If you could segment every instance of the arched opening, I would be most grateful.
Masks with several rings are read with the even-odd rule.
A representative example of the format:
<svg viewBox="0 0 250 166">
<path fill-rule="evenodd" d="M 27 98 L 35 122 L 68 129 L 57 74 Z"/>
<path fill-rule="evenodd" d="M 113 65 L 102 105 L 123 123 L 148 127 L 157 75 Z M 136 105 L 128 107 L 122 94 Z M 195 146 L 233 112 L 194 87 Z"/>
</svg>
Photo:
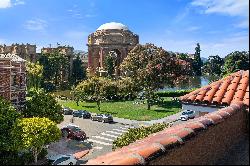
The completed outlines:
<svg viewBox="0 0 250 166">
<path fill-rule="evenodd" d="M 107 55 L 105 57 L 105 68 L 109 77 L 110 75 L 111 77 L 119 75 L 119 67 L 121 63 L 121 53 L 118 49 L 114 49 L 110 51 L 109 51 Z"/>
</svg>

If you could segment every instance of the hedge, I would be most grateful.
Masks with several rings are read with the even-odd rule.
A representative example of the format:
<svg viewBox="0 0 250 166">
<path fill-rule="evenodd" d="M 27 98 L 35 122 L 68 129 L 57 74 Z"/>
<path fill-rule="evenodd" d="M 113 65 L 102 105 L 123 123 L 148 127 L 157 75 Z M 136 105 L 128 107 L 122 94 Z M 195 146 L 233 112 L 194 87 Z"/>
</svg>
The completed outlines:
<svg viewBox="0 0 250 166">
<path fill-rule="evenodd" d="M 156 94 L 160 97 L 179 97 L 187 94 L 197 89 L 195 87 L 194 89 L 184 90 L 169 91 L 156 92 Z"/>
<path fill-rule="evenodd" d="M 122 148 L 120 147 L 126 146 L 136 141 L 144 138 L 150 135 L 151 134 L 161 131 L 170 126 L 169 125 L 168 123 L 156 123 L 158 124 L 154 124 L 151 126 L 147 127 L 133 128 L 128 130 L 128 132 L 123 134 L 119 137 L 113 142 L 113 146 L 112 148 L 113 150 L 117 148 Z"/>
</svg>

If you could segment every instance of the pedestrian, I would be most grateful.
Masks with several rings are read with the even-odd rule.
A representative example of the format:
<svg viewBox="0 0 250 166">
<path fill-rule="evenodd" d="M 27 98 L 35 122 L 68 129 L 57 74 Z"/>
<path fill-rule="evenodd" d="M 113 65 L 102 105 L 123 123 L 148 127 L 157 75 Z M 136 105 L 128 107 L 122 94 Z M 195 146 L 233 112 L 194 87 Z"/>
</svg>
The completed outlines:
<svg viewBox="0 0 250 166">
<path fill-rule="evenodd" d="M 71 118 L 71 123 L 74 123 L 74 117 Z"/>
</svg>

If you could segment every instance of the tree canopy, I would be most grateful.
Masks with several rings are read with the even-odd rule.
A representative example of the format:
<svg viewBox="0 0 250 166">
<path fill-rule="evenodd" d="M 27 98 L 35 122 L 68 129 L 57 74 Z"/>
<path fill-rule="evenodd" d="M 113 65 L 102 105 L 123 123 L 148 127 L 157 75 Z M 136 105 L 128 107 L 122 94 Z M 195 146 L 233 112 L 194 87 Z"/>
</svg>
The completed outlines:
<svg viewBox="0 0 250 166">
<path fill-rule="evenodd" d="M 249 51 L 234 51 L 226 56 L 224 60 L 225 61 L 225 65 L 224 63 L 222 74 L 225 75 L 235 72 L 239 70 L 249 70 Z"/>
<path fill-rule="evenodd" d="M 14 126 L 14 128 L 12 132 L 11 133 L 15 139 L 14 140 L 14 148 L 18 150 L 31 150 L 33 155 L 35 159 L 35 164 L 37 161 L 37 157 L 38 155 L 41 151 L 44 146 L 45 145 L 55 141 L 59 140 L 61 136 L 61 132 L 60 130 L 55 123 L 47 118 L 41 118 L 35 117 L 33 118 L 26 118 L 18 119 Z"/>
<path fill-rule="evenodd" d="M 224 65 L 224 60 L 217 55 L 215 56 L 210 56 L 209 55 L 208 60 L 204 65 L 202 69 L 203 74 L 215 75 L 220 76 L 222 71 L 223 63 Z"/>
<path fill-rule="evenodd" d="M 38 63 L 40 62 L 36 63 L 29 62 L 26 64 L 27 76 L 27 83 L 28 89 L 33 88 L 37 89 L 40 88 L 41 80 L 42 80 L 43 70 L 43 66 Z"/>
<path fill-rule="evenodd" d="M 78 83 L 84 79 L 86 78 L 86 71 L 80 58 L 80 57 L 79 53 L 73 61 L 72 74 L 72 76 L 70 80 L 73 84 L 77 84 Z"/>
<path fill-rule="evenodd" d="M 150 109 L 151 98 L 154 98 L 154 92 L 158 89 L 162 87 L 164 83 L 176 83 L 181 80 L 187 75 L 191 75 L 191 69 L 190 71 L 191 66 L 188 62 L 184 61 L 172 56 L 166 51 L 160 47 L 156 47 L 155 45 L 151 44 L 144 45 L 138 45 L 128 53 L 127 57 L 126 57 L 121 65 L 121 70 L 124 75 L 131 77 L 134 83 L 137 87 L 141 87 L 144 92 L 147 99 L 148 105 L 148 109 Z"/>
<path fill-rule="evenodd" d="M 35 117 L 44 117 L 48 118 L 53 121 L 57 123 L 59 123 L 63 121 L 62 107 L 57 102 L 53 96 L 42 91 L 38 92 L 35 92 L 30 100 L 27 100 L 27 107 L 26 109 L 23 113 L 24 117 L 28 118 Z"/>
<path fill-rule="evenodd" d="M 1 123 L 0 132 L 0 151 L 7 151 L 12 150 L 13 140 L 13 136 L 12 138 L 11 132 L 14 126 L 15 121 L 20 117 L 20 115 L 11 104 L 9 101 L 7 101 L 0 96 L 0 125 Z"/>
<path fill-rule="evenodd" d="M 201 53 L 200 45 L 198 42 L 197 45 L 195 49 L 195 53 L 193 63 L 192 61 L 192 66 L 195 74 L 196 76 L 200 76 L 202 75 L 201 68 L 203 64 L 202 59 L 201 61 L 200 51 Z"/>
<path fill-rule="evenodd" d="M 100 102 L 105 99 L 106 94 L 105 90 L 105 86 L 103 85 L 110 85 L 110 80 L 106 78 L 98 77 L 95 76 L 90 78 L 89 79 L 82 82 L 78 84 L 74 90 L 73 89 L 74 96 L 78 98 L 79 101 L 79 99 L 84 100 L 89 100 L 97 102 L 98 109 L 100 112 Z"/>
</svg>

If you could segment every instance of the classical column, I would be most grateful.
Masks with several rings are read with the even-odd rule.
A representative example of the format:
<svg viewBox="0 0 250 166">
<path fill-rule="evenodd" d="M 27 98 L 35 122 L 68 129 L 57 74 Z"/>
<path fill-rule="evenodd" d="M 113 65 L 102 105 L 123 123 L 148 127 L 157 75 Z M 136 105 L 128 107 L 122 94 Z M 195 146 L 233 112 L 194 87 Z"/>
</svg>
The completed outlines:
<svg viewBox="0 0 250 166">
<path fill-rule="evenodd" d="M 104 66 L 104 56 L 103 53 L 104 55 L 103 51 L 104 53 L 102 46 L 100 49 L 100 68 L 103 68 Z"/>
<path fill-rule="evenodd" d="M 88 54 L 88 68 L 92 68 L 92 50 L 89 49 Z"/>
</svg>

